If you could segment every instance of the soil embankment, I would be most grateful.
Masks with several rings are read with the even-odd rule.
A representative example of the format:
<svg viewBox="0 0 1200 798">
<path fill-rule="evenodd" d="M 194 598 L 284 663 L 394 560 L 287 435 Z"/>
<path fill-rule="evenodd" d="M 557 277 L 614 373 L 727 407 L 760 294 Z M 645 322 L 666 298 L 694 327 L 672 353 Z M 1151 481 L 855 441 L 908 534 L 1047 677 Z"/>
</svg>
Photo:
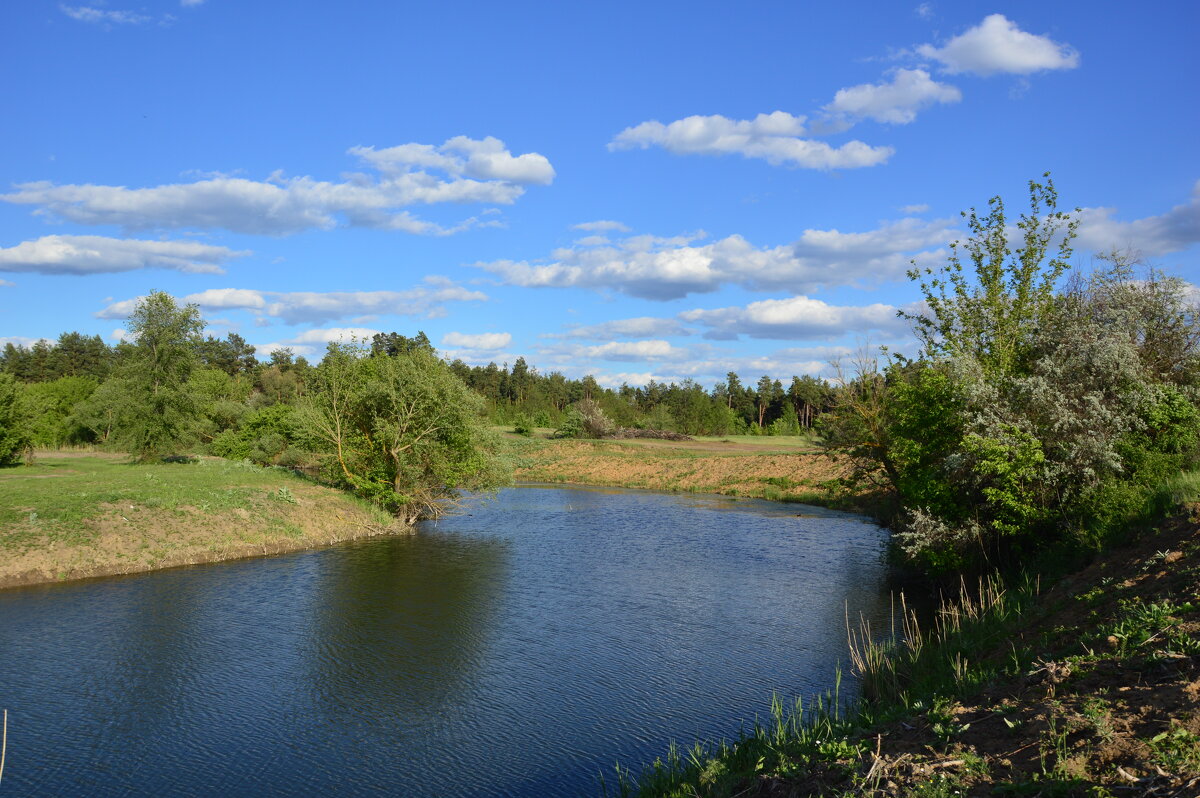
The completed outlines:
<svg viewBox="0 0 1200 798">
<path fill-rule="evenodd" d="M 133 465 L 113 454 L 40 452 L 33 465 L 0 470 L 0 587 L 4 587 L 137 572 L 300 550 L 371 535 L 405 531 L 383 513 L 335 489 L 313 484 L 286 472 L 211 458 L 190 464 Z"/>
</svg>

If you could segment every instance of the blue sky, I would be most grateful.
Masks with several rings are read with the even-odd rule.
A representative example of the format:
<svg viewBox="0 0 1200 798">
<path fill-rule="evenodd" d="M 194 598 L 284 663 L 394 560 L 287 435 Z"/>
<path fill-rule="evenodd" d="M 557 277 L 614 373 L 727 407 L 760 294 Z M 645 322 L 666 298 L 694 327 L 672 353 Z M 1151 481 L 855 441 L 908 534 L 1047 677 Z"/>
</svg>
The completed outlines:
<svg viewBox="0 0 1200 798">
<path fill-rule="evenodd" d="M 56 3 L 25 0 L 0 9 L 4 157 L 0 171 L 0 341 L 29 342 L 73 329 L 114 341 L 136 297 L 158 289 L 199 305 L 213 335 L 237 331 L 264 354 L 283 345 L 317 358 L 337 336 L 424 330 L 444 353 L 475 363 L 515 360 L 611 384 L 694 378 L 709 386 L 731 369 L 749 378 L 823 372 L 829 358 L 866 342 L 904 348 L 909 337 L 895 312 L 920 298 L 904 275 L 910 261 L 943 263 L 947 242 L 963 235 L 959 212 L 1001 193 L 1013 217 L 1025 208 L 1025 182 L 1051 170 L 1064 207 L 1084 209 L 1076 265 L 1089 269 L 1095 251 L 1129 247 L 1169 273 L 1200 283 L 1200 151 L 1197 147 L 1200 6 L 1182 2 L 1108 3 L 437 3 L 161 0 Z"/>
</svg>

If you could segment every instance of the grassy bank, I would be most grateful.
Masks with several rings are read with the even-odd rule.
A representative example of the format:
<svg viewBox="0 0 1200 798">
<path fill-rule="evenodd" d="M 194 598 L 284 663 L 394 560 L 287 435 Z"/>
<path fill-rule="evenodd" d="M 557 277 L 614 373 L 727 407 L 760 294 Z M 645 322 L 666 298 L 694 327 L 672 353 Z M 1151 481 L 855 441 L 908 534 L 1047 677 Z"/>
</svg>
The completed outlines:
<svg viewBox="0 0 1200 798">
<path fill-rule="evenodd" d="M 307 482 L 285 471 L 208 458 L 189 464 L 131 464 L 123 457 L 99 453 L 39 452 L 33 465 L 0 470 L 0 587 L 134 572 L 296 550 L 390 530 L 391 519 L 387 515 L 339 491 Z"/>
<path fill-rule="evenodd" d="M 643 439 L 625 440 L 551 440 L 543 433 L 533 437 L 506 436 L 516 465 L 516 477 L 520 480 L 705 493 L 799 502 L 839 507 L 854 506 L 853 500 L 837 492 L 831 481 L 845 474 L 840 466 L 819 452 L 813 440 L 805 437 L 756 437 L 701 438 L 681 442 Z"/>
<path fill-rule="evenodd" d="M 883 636 L 849 623 L 852 668 L 862 680 L 862 698 L 845 705 L 832 695 L 808 705 L 775 703 L 773 718 L 733 742 L 673 751 L 641 773 L 621 772 L 607 794 L 701 798 L 708 796 L 1039 796 L 1200 795 L 1200 505 L 1193 504 L 1124 547 L 1109 553 L 1078 573 L 1052 583 L 984 581 L 923 626 L 899 607 L 897 628 Z M 1166 491 L 1195 502 L 1200 481 L 1193 473 Z"/>
</svg>

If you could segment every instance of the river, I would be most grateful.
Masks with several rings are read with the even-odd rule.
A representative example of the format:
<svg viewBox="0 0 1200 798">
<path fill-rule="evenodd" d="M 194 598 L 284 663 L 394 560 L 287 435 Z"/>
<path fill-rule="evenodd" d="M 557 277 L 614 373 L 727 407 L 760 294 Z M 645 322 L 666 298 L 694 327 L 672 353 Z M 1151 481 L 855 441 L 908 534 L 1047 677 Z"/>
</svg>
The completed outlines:
<svg viewBox="0 0 1200 798">
<path fill-rule="evenodd" d="M 524 796 L 596 795 L 600 771 L 610 779 L 615 761 L 636 768 L 664 752 L 668 742 L 728 736 L 767 711 L 772 693 L 810 695 L 832 688 L 836 664 L 845 656 L 844 611 L 882 618 L 887 602 L 884 532 L 861 517 L 797 505 L 621 490 L 521 486 L 402 537 L 373 539 L 295 554 L 0 592 L 0 707 L 9 709 L 7 756 L 0 796 L 131 795 L 307 795 Z"/>
</svg>

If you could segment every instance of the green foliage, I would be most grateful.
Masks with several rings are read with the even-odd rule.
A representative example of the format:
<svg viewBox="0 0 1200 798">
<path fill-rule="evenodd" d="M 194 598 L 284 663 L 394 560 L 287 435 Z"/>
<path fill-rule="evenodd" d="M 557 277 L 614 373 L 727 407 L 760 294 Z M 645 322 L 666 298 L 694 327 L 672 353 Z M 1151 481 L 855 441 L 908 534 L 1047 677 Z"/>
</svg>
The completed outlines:
<svg viewBox="0 0 1200 798">
<path fill-rule="evenodd" d="M 554 436 L 560 438 L 579 438 L 584 437 L 584 424 L 585 420 L 581 412 L 576 407 L 570 407 L 563 415 L 558 427 L 555 431 Z"/>
<path fill-rule="evenodd" d="M 962 214 L 967 220 L 969 235 L 967 243 L 952 242 L 950 259 L 939 271 L 911 269 L 908 276 L 919 283 L 929 310 L 928 314 L 901 314 L 910 319 L 926 353 L 931 359 L 965 357 L 978 361 L 989 375 L 1011 373 L 1025 356 L 1042 320 L 1055 309 L 1055 286 L 1067 267 L 1079 219 L 1057 210 L 1057 192 L 1047 172 L 1045 184 L 1029 181 L 1030 211 L 1017 222 L 1023 238 L 1016 250 L 1010 249 L 1008 222 L 1001 196 L 989 200 L 989 212 L 981 217 L 974 208 Z M 959 249 L 965 249 L 972 271 L 966 272 Z M 1056 244 L 1058 253 L 1046 261 L 1046 256 Z"/>
<path fill-rule="evenodd" d="M 70 444 L 90 442 L 93 438 L 91 431 L 77 422 L 72 416 L 75 406 L 88 399 L 97 388 L 97 381 L 91 376 L 60 377 L 50 382 L 31 383 L 24 386 L 20 399 L 24 414 L 29 421 L 32 446 L 58 448 Z"/>
<path fill-rule="evenodd" d="M 513 433 L 527 437 L 531 437 L 534 432 L 534 422 L 525 414 L 519 414 L 513 424 Z"/>
<path fill-rule="evenodd" d="M 224 431 L 213 439 L 208 448 L 213 454 L 233 460 L 248 460 L 260 465 L 284 464 L 288 452 L 300 436 L 300 429 L 296 419 L 296 411 L 292 405 L 277 404 L 264 407 L 245 413 L 238 428 Z"/>
<path fill-rule="evenodd" d="M 297 405 L 296 419 L 301 428 L 327 452 L 326 476 L 408 521 L 440 515 L 445 502 L 453 500 L 459 489 L 494 489 L 508 478 L 498 452 L 499 440 L 485 425 L 483 400 L 468 389 L 436 355 L 420 346 L 393 356 L 381 354 L 370 357 L 362 347 L 333 345 L 315 375 L 316 388 Z"/>
<path fill-rule="evenodd" d="M 196 351 L 204 325 L 196 305 L 178 306 L 168 293 L 156 291 L 139 301 L 127 324 L 128 336 L 133 342 L 117 375 L 125 387 L 124 398 L 117 408 L 113 434 L 117 443 L 143 461 L 158 458 L 188 442 L 194 430 L 197 402 L 187 384 L 197 361 Z"/>
<path fill-rule="evenodd" d="M 1097 547 L 1130 522 L 1147 516 L 1163 482 L 1196 462 L 1200 448 L 1200 329 L 1182 283 L 1154 272 L 1136 281 L 1126 260 L 1110 255 L 1111 266 L 1058 291 L 1077 221 L 1057 211 L 1053 183 L 1030 182 L 1030 210 L 1017 225 L 1022 237 L 1011 250 L 1003 203 L 995 197 L 986 216 L 969 213 L 969 241 L 957 244 L 944 268 L 909 274 L 920 281 L 929 313 L 909 317 L 923 346 L 923 360 L 886 363 L 860 356 L 849 374 L 840 374 L 833 409 L 819 423 L 827 448 L 850 457 L 856 482 L 887 486 L 902 506 L 894 538 L 906 555 L 926 569 L 951 571 L 980 564 L 1011 565 L 1044 547 Z"/>
<path fill-rule="evenodd" d="M 19 406 L 17 384 L 13 376 L 6 373 L 0 373 L 0 466 L 9 466 L 19 463 L 30 445 L 30 434 L 28 426 Z"/>
</svg>

